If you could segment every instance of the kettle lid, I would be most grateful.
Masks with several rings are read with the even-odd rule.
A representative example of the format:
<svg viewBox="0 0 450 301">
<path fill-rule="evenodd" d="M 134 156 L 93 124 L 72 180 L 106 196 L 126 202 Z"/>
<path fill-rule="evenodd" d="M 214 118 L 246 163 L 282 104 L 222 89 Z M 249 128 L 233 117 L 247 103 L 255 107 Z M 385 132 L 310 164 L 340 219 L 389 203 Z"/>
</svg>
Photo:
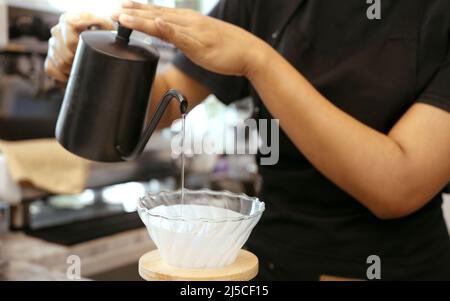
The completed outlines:
<svg viewBox="0 0 450 301">
<path fill-rule="evenodd" d="M 97 30 L 85 31 L 81 33 L 80 37 L 82 41 L 95 50 L 102 53 L 119 59 L 140 62 L 145 62 L 151 60 L 159 59 L 159 53 L 157 49 L 151 45 L 140 40 L 128 37 L 131 31 L 123 33 L 124 28 L 120 26 L 118 32 L 113 31 Z"/>
</svg>

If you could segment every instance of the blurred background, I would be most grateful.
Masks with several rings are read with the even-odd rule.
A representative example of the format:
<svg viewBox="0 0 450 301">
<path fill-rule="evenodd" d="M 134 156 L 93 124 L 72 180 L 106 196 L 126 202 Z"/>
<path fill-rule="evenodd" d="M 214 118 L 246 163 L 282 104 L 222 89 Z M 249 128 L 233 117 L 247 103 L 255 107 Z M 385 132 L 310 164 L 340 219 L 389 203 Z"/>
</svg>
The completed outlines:
<svg viewBox="0 0 450 301">
<path fill-rule="evenodd" d="M 171 153 L 171 140 L 181 129 L 181 122 L 175 122 L 171 127 L 154 134 L 144 153 L 137 161 L 113 164 L 70 162 L 58 159 L 54 136 L 55 124 L 65 90 L 45 74 L 44 64 L 51 27 L 55 25 L 62 13 L 86 11 L 105 16 L 120 7 L 121 0 L 0 0 L 0 262 L 0 278 L 11 280 L 36 280 L 65 279 L 66 261 L 68 254 L 80 255 L 82 262 L 82 277 L 103 280 L 138 280 L 137 261 L 140 255 L 154 247 L 135 211 L 137 198 L 147 192 L 180 189 L 180 159 Z M 211 95 L 188 116 L 187 127 L 195 140 L 205 136 L 224 138 L 216 139 L 216 155 L 189 155 L 186 164 L 186 188 L 200 188 L 223 189 L 255 195 L 261 185 L 253 155 L 227 156 L 221 153 L 225 145 L 240 143 L 233 133 L 253 112 L 252 102 L 247 98 L 226 107 Z M 164 6 L 192 8 L 207 14 L 218 0 L 156 0 L 151 2 Z M 164 69 L 177 52 L 174 47 L 143 34 L 133 33 L 137 37 L 155 45 L 161 53 L 159 68 Z M 85 168 L 85 178 L 80 178 Z M 49 178 L 56 178 L 49 184 Z"/>
<path fill-rule="evenodd" d="M 153 135 L 144 153 L 137 161 L 112 164 L 88 163 L 60 157 L 53 137 L 57 117 L 65 90 L 45 74 L 44 65 L 50 31 L 62 13 L 86 11 L 105 16 L 120 7 L 120 0 L 0 0 L 0 280 L 67 280 L 68 255 L 80 256 L 81 262 L 81 275 L 83 279 L 104 280 L 138 280 L 137 261 L 140 256 L 154 247 L 136 212 L 136 199 L 148 192 L 180 189 L 180 158 L 171 154 L 171 140 L 181 129 L 180 121 Z M 246 142 L 256 133 L 248 133 L 240 142 L 234 133 L 255 110 L 250 99 L 240 100 L 226 107 L 211 95 L 188 115 L 187 126 L 194 140 L 207 136 L 215 139 L 216 155 L 190 155 L 187 160 L 186 175 L 186 188 L 205 188 L 243 192 L 249 195 L 256 195 L 261 185 L 253 155 L 225 156 L 223 148 Z M 207 14 L 218 0 L 155 0 L 150 2 L 166 6 L 191 8 Z M 159 49 L 161 56 L 159 68 L 164 69 L 177 52 L 174 47 L 151 37 L 135 33 L 136 37 L 153 44 Z M 445 213 L 450 217 L 450 199 L 446 197 Z"/>
</svg>

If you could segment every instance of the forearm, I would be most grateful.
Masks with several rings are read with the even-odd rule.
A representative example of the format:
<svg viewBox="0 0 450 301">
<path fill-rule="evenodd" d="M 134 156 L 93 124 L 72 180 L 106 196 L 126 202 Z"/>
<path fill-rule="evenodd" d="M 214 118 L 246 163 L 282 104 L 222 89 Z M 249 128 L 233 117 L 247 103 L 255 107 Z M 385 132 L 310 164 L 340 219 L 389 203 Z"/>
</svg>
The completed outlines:
<svg viewBox="0 0 450 301">
<path fill-rule="evenodd" d="M 154 81 L 149 109 L 148 118 L 149 120 L 151 118 L 163 95 L 170 89 L 177 89 L 187 98 L 190 110 L 206 98 L 210 93 L 207 88 L 203 86 L 174 67 L 170 65 L 166 70 L 156 76 Z M 164 128 L 170 126 L 173 121 L 181 117 L 180 112 L 179 102 L 173 101 L 168 107 L 161 120 L 157 128 Z"/>
<path fill-rule="evenodd" d="M 149 109 L 147 116 L 147 123 L 151 120 L 156 109 L 162 97 L 170 88 L 164 73 L 160 74 L 157 74 L 154 81 L 150 98 L 150 102 Z M 179 117 L 179 107 L 176 102 L 172 101 L 168 106 L 158 125 L 159 129 L 165 128 L 171 125 L 171 123 L 177 118 L 176 111 L 178 107 L 178 119 Z"/>
<path fill-rule="evenodd" d="M 274 51 L 269 51 L 262 63 L 249 72 L 249 78 L 273 116 L 280 120 L 280 125 L 299 150 L 303 153 L 314 166 L 340 187 L 352 195 L 375 213 L 390 211 L 386 206 L 396 205 L 392 199 L 401 198 L 403 194 L 402 188 L 411 175 L 409 169 L 408 158 L 399 143 L 390 137 L 374 130 L 342 111 L 325 98 L 300 74 L 286 61 Z"/>
</svg>

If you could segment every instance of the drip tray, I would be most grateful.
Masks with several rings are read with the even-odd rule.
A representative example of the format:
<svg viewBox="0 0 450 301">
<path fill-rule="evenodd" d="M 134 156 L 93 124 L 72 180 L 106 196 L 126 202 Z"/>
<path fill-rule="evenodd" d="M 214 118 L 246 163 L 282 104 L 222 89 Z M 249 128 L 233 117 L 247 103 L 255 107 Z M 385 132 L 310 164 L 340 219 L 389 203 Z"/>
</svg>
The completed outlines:
<svg viewBox="0 0 450 301">
<path fill-rule="evenodd" d="M 97 218 L 90 220 L 80 221 L 58 226 L 34 230 L 29 229 L 24 231 L 28 235 L 61 245 L 69 246 L 81 243 L 95 239 L 116 234 L 122 232 L 145 227 L 136 212 L 132 212 L 130 213 L 124 213 L 105 217 Z"/>
</svg>

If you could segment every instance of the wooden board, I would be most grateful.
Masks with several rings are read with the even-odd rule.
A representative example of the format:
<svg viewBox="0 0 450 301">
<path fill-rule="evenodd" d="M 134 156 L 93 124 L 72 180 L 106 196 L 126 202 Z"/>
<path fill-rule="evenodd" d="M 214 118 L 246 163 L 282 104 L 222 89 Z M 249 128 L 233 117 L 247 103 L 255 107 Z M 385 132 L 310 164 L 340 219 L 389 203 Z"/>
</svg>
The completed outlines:
<svg viewBox="0 0 450 301">
<path fill-rule="evenodd" d="M 149 281 L 248 281 L 254 278 L 258 273 L 258 258 L 251 252 L 244 250 L 240 250 L 236 261 L 232 264 L 226 267 L 211 269 L 191 269 L 172 267 L 163 262 L 157 249 L 143 255 L 139 261 L 139 273 L 142 278 Z"/>
</svg>

